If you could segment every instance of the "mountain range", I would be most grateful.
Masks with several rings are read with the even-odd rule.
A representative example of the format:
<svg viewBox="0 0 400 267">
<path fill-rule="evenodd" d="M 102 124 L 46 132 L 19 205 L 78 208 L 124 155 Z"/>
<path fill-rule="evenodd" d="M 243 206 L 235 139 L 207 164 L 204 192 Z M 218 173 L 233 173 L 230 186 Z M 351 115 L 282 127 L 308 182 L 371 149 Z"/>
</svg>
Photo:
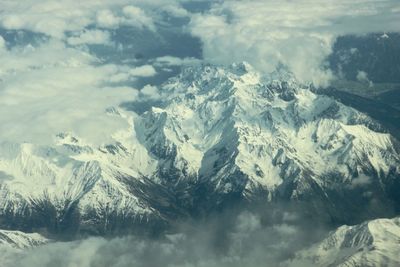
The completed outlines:
<svg viewBox="0 0 400 267">
<path fill-rule="evenodd" d="M 299 257 L 313 258 L 320 266 L 366 266 L 374 260 L 396 262 L 383 244 L 387 235 L 394 247 L 399 242 L 398 219 L 363 222 L 380 217 L 394 217 L 400 209 L 400 144 L 383 125 L 367 115 L 341 102 L 308 84 L 300 84 L 290 72 L 283 67 L 268 75 L 261 75 L 245 62 L 226 67 L 210 65 L 187 67 L 177 76 L 168 80 L 160 87 L 161 97 L 157 104 L 140 113 L 131 112 L 128 105 L 106 108 L 104 116 L 123 118 L 130 126 L 114 134 L 110 143 L 96 146 L 71 132 L 60 132 L 49 145 L 4 142 L 0 143 L 0 229 L 0 242 L 19 243 L 18 247 L 45 242 L 46 238 L 16 231 L 45 233 L 46 237 L 69 239 L 87 235 L 112 235 L 117 233 L 156 234 L 168 229 L 177 221 L 189 218 L 197 218 L 239 203 L 243 205 L 285 203 L 299 207 L 312 217 L 337 225 L 362 223 L 356 226 L 342 226 L 310 251 L 304 251 Z M 338 254 L 337 249 L 347 248 Z M 357 265 L 361 260 L 366 265 Z"/>
</svg>

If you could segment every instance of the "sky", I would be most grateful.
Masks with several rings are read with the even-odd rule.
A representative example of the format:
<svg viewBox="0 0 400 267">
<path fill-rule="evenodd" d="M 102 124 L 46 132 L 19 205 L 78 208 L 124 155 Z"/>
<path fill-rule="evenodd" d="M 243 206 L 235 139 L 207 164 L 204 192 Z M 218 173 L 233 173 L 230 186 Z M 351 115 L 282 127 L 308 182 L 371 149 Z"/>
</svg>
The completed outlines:
<svg viewBox="0 0 400 267">
<path fill-rule="evenodd" d="M 359 0 L 353 1 L 335 0 L 261 1 L 257 0 L 233 1 L 136 0 L 132 1 L 122 0 L 109 1 L 105 0 L 72 1 L 29 0 L 19 1 L 3 0 L 0 7 L 0 123 L 0 140 L 10 142 L 29 142 L 41 144 L 52 144 L 57 133 L 70 132 L 95 145 L 108 143 L 116 129 L 130 127 L 126 120 L 108 116 L 105 111 L 109 107 L 119 106 L 123 103 L 133 103 L 138 106 L 126 111 L 140 110 L 140 105 L 147 101 L 156 101 L 160 96 L 157 86 L 170 77 L 177 74 L 182 66 L 204 63 L 223 64 L 246 61 L 253 65 L 258 71 L 267 74 L 283 65 L 293 72 L 299 81 L 326 87 L 334 77 L 326 62 L 337 36 L 345 34 L 365 34 L 371 32 L 387 32 L 399 30 L 400 9 L 396 0 Z M 361 72 L 360 79 L 367 76 Z"/>
</svg>

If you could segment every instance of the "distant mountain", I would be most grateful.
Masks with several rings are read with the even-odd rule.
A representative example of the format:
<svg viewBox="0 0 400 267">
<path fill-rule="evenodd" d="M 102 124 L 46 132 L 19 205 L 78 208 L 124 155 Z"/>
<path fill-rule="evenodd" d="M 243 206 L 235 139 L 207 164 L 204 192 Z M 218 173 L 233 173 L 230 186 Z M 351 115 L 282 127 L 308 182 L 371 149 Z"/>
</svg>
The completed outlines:
<svg viewBox="0 0 400 267">
<path fill-rule="evenodd" d="M 42 236 L 36 233 L 25 233 L 18 231 L 12 231 L 0 230 L 0 246 L 5 246 L 14 248 L 19 249 L 25 249 L 35 247 L 49 242 L 51 240 L 49 240 Z"/>
<path fill-rule="evenodd" d="M 400 217 L 393 219 L 379 219 L 365 222 L 359 225 L 351 226 L 343 226 L 334 231 L 325 239 L 312 247 L 302 251 L 297 254 L 296 259 L 292 261 L 291 266 L 299 266 L 350 267 L 361 266 L 365 267 L 384 266 L 391 267 L 400 266 L 400 260 L 399 256 L 400 250 Z"/>
<path fill-rule="evenodd" d="M 400 161 L 400 147 L 398 142 L 378 123 L 366 115 L 327 96 L 314 94 L 309 85 L 299 84 L 288 71 L 281 69 L 268 76 L 262 76 L 245 63 L 224 67 L 206 65 L 184 69 L 181 74 L 161 85 L 162 99 L 159 104 L 138 116 L 118 106 L 106 110 L 103 116 L 114 116 L 123 118 L 130 123 L 130 127 L 113 136 L 113 142 L 97 147 L 92 146 L 73 133 L 59 133 L 52 145 L 4 142 L 0 144 L 0 227 L 34 232 L 44 228 L 51 233 L 71 237 L 80 233 L 105 235 L 127 230 L 156 233 L 178 219 L 204 214 L 234 202 L 286 202 L 304 204 L 317 216 L 327 218 L 335 223 L 356 222 L 375 217 L 391 215 L 399 209 Z"/>
</svg>

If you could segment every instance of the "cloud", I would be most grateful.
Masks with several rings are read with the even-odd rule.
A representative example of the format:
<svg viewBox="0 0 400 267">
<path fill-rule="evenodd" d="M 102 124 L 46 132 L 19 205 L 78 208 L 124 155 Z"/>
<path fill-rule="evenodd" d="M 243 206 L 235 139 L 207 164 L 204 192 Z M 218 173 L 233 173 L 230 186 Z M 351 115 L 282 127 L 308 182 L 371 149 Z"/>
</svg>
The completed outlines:
<svg viewBox="0 0 400 267">
<path fill-rule="evenodd" d="M 105 9 L 107 10 L 100 10 L 97 14 L 96 20 L 97 24 L 99 27 L 110 28 L 116 28 L 119 26 L 120 22 L 120 18 L 115 15 L 114 14 L 111 10 L 109 10 Z"/>
<path fill-rule="evenodd" d="M 106 10 L 101 10 L 97 13 L 96 22 L 99 27 L 115 29 L 121 26 L 132 26 L 143 29 L 144 28 L 149 28 L 152 32 L 156 30 L 153 19 L 145 13 L 145 11 L 138 7 L 130 5 L 124 6 L 119 14 L 115 13 L 111 10 L 105 9 Z"/>
<path fill-rule="evenodd" d="M 123 26 L 131 27 L 156 33 L 159 26 L 164 27 L 173 21 L 180 27 L 185 28 L 182 18 L 190 18 L 191 22 L 188 30 L 203 41 L 203 56 L 209 61 L 225 64 L 234 62 L 247 61 L 263 72 L 271 72 L 278 66 L 285 65 L 303 82 L 312 82 L 317 85 L 326 86 L 333 77 L 326 60 L 331 53 L 333 44 L 339 35 L 350 34 L 360 34 L 379 31 L 387 32 L 400 30 L 399 24 L 400 12 L 396 0 L 383 0 L 377 1 L 361 0 L 351 1 L 341 0 L 335 1 L 331 0 L 267 1 L 256 0 L 240 1 L 212 1 L 203 8 L 201 13 L 192 14 L 181 6 L 195 5 L 196 1 L 162 0 L 145 1 L 141 0 L 130 1 L 126 0 L 109 1 L 105 0 L 73 1 L 69 0 L 53 1 L 38 1 L 28 0 L 23 3 L 16 1 L 7 1 L 0 6 L 0 25 L 7 29 L 22 29 L 45 34 L 56 38 L 65 39 L 72 45 L 109 43 L 109 36 L 105 30 L 113 31 Z M 188 63 L 188 61 L 168 61 L 164 63 L 176 66 Z M 92 30 L 94 26 L 102 29 Z M 179 19 L 175 21 L 171 16 Z"/>
<path fill-rule="evenodd" d="M 128 72 L 133 76 L 140 77 L 151 77 L 157 74 L 157 73 L 153 66 L 149 65 L 144 65 L 142 66 L 140 66 L 132 69 Z"/>
<path fill-rule="evenodd" d="M 82 1 L 64 0 L 56 1 L 46 0 L 42 1 L 28 0 L 23 2 L 17 1 L 6 1 L 1 3 L 0 10 L 0 26 L 6 29 L 13 30 L 29 30 L 33 32 L 41 33 L 58 38 L 63 39 L 66 32 L 79 32 L 90 26 L 98 26 L 103 28 L 114 29 L 124 25 L 143 29 L 144 28 L 154 31 L 156 28 L 154 20 L 162 17 L 157 14 L 165 10 L 178 15 L 184 15 L 181 7 L 179 1 L 150 1 L 138 0 L 134 1 L 124 0 L 116 0 L 112 1 L 104 0 L 92 0 Z"/>
<path fill-rule="evenodd" d="M 317 85 L 326 86 L 333 77 L 327 65 L 326 59 L 332 52 L 332 48 L 337 36 L 347 34 L 364 34 L 369 32 L 386 31 L 399 31 L 400 11 L 396 7 L 398 3 L 393 0 L 371 1 L 367 0 L 347 1 L 342 0 L 336 1 L 314 0 L 284 1 L 270 0 L 272 1 L 251 0 L 247 1 L 225 1 L 214 4 L 210 11 L 192 16 L 190 27 L 191 32 L 202 40 L 204 57 L 210 61 L 224 64 L 246 60 L 263 72 L 271 72 L 281 64 L 286 65 L 302 82 L 312 82 Z"/>
<path fill-rule="evenodd" d="M 122 10 L 123 14 L 125 15 L 126 21 L 125 23 L 129 25 L 134 25 L 140 28 L 146 27 L 150 29 L 151 30 L 155 31 L 155 26 L 152 18 L 146 15 L 146 13 L 141 9 L 137 7 L 133 6 L 125 6 Z"/>
<path fill-rule="evenodd" d="M 76 35 L 72 36 L 67 39 L 68 44 L 72 45 L 93 44 L 110 44 L 110 36 L 109 32 L 101 30 L 85 30 Z"/>
<path fill-rule="evenodd" d="M 276 266 L 292 257 L 294 252 L 315 240 L 316 236 L 320 239 L 319 225 L 314 222 L 310 228 L 306 217 L 301 218 L 302 226 L 299 221 L 293 222 L 284 221 L 282 215 L 270 210 L 266 210 L 263 212 L 231 212 L 219 214 L 198 222 L 188 222 L 177 226 L 178 231 L 161 237 L 148 239 L 144 237 L 130 236 L 109 239 L 101 238 L 92 238 L 71 242 L 55 242 L 29 250 L 17 252 L 11 249 L 0 251 L 0 262 L 6 262 L 6 267 L 22 267 L 35 266 L 58 267 L 69 267 L 73 266 L 86 267 L 94 266 L 99 267 L 140 267 L 155 266 L 178 267 L 240 267 L 244 266 L 261 267 Z"/>
<path fill-rule="evenodd" d="M 356 77 L 356 78 L 359 82 L 368 84 L 370 87 L 373 86 L 373 82 L 369 80 L 368 75 L 365 71 L 362 71 L 358 70 Z"/>
<path fill-rule="evenodd" d="M 138 93 L 135 89 L 126 86 L 112 85 L 111 77 L 122 72 L 129 72 L 130 68 L 122 68 L 113 64 L 97 65 L 98 59 L 80 50 L 68 48 L 61 42 L 53 40 L 36 47 L 29 45 L 22 47 L 15 47 L 2 54 L 2 61 L 5 64 L 0 67 L 0 119 L 1 130 L 0 135 L 0 141 L 23 142 L 32 142 L 38 144 L 47 144 L 53 140 L 56 134 L 63 132 L 70 132 L 82 138 L 89 143 L 100 144 L 109 141 L 114 132 L 130 126 L 125 119 L 112 117 L 104 112 L 108 107 L 117 106 L 124 101 L 134 100 Z"/>
<path fill-rule="evenodd" d="M 178 66 L 191 65 L 198 64 L 202 61 L 200 60 L 195 58 L 189 57 L 191 58 L 181 58 L 170 56 L 162 56 L 164 57 L 159 57 L 154 60 L 155 65 L 160 66 Z"/>
<path fill-rule="evenodd" d="M 189 12 L 185 9 L 179 6 L 169 5 L 168 5 L 164 7 L 164 11 L 168 14 L 175 17 L 181 18 L 190 16 Z"/>
<path fill-rule="evenodd" d="M 8 1 L 0 4 L 0 34 L 0 53 L 2 61 L 0 68 L 0 142 L 29 142 L 37 144 L 50 144 L 59 132 L 69 132 L 91 144 L 97 145 L 112 141 L 113 134 L 122 129 L 129 129 L 129 116 L 135 116 L 127 111 L 128 119 L 108 114 L 106 110 L 110 107 L 117 107 L 122 103 L 136 101 L 138 97 L 149 100 L 159 98 L 158 88 L 145 84 L 159 74 L 150 61 L 135 59 L 134 55 L 150 48 L 150 58 L 153 49 L 158 56 L 164 45 L 168 46 L 170 36 L 165 36 L 170 30 L 159 33 L 155 32 L 160 23 L 165 27 L 171 26 L 165 18 L 177 17 L 181 18 L 189 15 L 181 6 L 179 1 L 171 0 L 136 1 L 122 0 L 111 1 L 103 0 L 74 1 L 70 0 L 50 1 L 41 1 L 28 0 L 23 2 Z M 139 42 L 125 36 L 133 32 L 144 36 Z M 174 36 L 181 37 L 184 29 L 177 28 L 178 32 L 174 31 Z M 148 43 L 155 40 L 161 43 L 148 48 Z M 134 87 L 143 88 L 140 93 Z"/>
<path fill-rule="evenodd" d="M 0 8 L 0 25 L 6 29 L 13 29 L 17 30 L 24 29 L 45 34 L 56 37 L 61 38 L 63 37 L 65 31 L 77 31 L 81 30 L 91 23 L 90 15 L 92 11 L 90 10 L 95 8 L 99 5 L 99 1 L 84 1 L 76 2 L 65 0 L 55 2 L 53 1 L 29 1 L 19 2 L 11 1 L 3 2 Z"/>
<path fill-rule="evenodd" d="M 368 185 L 372 184 L 373 181 L 372 180 L 370 177 L 363 174 L 360 175 L 360 176 L 352 180 L 350 186 L 351 188 L 364 187 L 368 186 Z"/>
<path fill-rule="evenodd" d="M 142 99 L 143 100 L 150 100 L 148 99 L 155 100 L 160 98 L 159 89 L 155 86 L 150 85 L 146 85 L 140 90 L 140 94 L 143 96 Z"/>
<path fill-rule="evenodd" d="M 357 76 L 356 75 L 357 80 L 363 82 L 368 81 L 368 76 L 366 72 L 362 71 L 358 71 Z"/>
<path fill-rule="evenodd" d="M 131 67 L 126 65 L 119 65 L 114 67 L 118 69 L 110 76 L 108 81 L 112 83 L 118 83 L 137 80 L 135 79 L 139 78 L 146 78 L 155 76 L 157 73 L 153 66 L 149 65 L 144 65 L 135 67 Z"/>
</svg>

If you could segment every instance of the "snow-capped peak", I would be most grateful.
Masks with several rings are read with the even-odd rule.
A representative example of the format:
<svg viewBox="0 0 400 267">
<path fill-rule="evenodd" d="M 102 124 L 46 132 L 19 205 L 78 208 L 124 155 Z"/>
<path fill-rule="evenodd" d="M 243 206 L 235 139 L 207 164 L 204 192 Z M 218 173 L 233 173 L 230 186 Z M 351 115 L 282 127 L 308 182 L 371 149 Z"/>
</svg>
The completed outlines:
<svg viewBox="0 0 400 267">
<path fill-rule="evenodd" d="M 399 266 L 400 262 L 399 258 L 400 248 L 399 244 L 400 238 L 400 218 L 392 219 L 379 219 L 368 221 L 358 225 L 352 226 L 342 226 L 330 233 L 328 237 L 306 250 L 297 253 L 296 259 L 292 262 L 290 266 L 335 266 L 339 267 L 350 266 Z"/>
</svg>

